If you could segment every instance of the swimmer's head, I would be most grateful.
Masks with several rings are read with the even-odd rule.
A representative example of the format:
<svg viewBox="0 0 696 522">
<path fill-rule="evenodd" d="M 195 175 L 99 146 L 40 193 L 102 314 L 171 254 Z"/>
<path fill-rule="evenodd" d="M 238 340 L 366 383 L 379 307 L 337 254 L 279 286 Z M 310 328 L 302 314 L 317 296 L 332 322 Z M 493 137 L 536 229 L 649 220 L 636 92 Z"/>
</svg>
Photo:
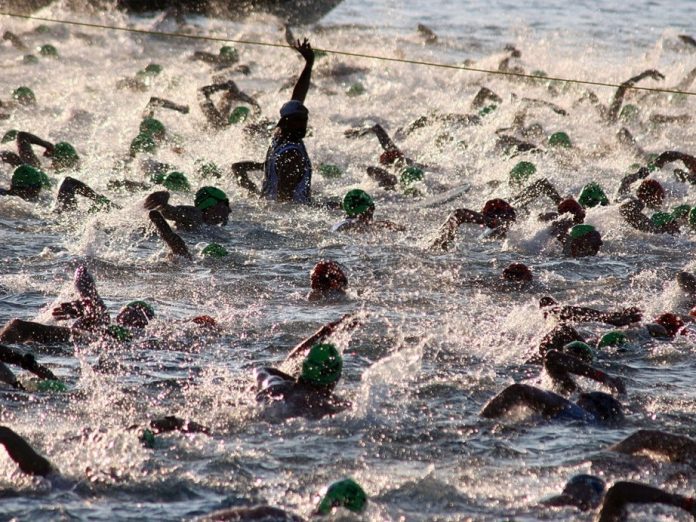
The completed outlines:
<svg viewBox="0 0 696 522">
<path fill-rule="evenodd" d="M 69 142 L 60 142 L 55 144 L 52 154 L 54 167 L 59 170 L 66 169 L 74 169 L 79 163 L 80 159 L 74 147 Z"/>
<path fill-rule="evenodd" d="M 291 100 L 282 105 L 280 112 L 280 119 L 277 125 L 282 131 L 293 139 L 302 139 L 306 135 L 309 111 L 303 103 L 297 100 Z"/>
<path fill-rule="evenodd" d="M 499 226 L 512 223 L 516 220 L 516 213 L 513 207 L 506 201 L 499 198 L 486 201 L 481 212 L 490 223 L 488 226 L 491 228 L 496 228 Z"/>
<path fill-rule="evenodd" d="M 228 117 L 228 124 L 237 124 L 246 121 L 251 113 L 250 108 L 243 106 L 239 106 L 232 110 Z"/>
<path fill-rule="evenodd" d="M 324 387 L 333 387 L 341 377 L 343 361 L 335 345 L 328 343 L 317 344 L 312 347 L 302 363 L 302 369 L 300 377 L 300 381 L 313 386 Z"/>
<path fill-rule="evenodd" d="M 599 348 L 619 346 L 628 343 L 628 339 L 625 334 L 619 331 L 610 331 L 603 335 L 599 340 L 597 344 L 598 349 Z"/>
<path fill-rule="evenodd" d="M 132 333 L 128 329 L 123 326 L 117 325 L 109 325 L 106 329 L 106 334 L 116 340 L 120 342 L 128 342 L 132 340 Z"/>
<path fill-rule="evenodd" d="M 222 46 L 219 51 L 219 56 L 227 61 L 231 62 L 235 62 L 239 60 L 238 51 L 234 47 L 230 46 Z"/>
<path fill-rule="evenodd" d="M 229 200 L 224 192 L 216 187 L 209 186 L 205 186 L 197 191 L 194 200 L 194 205 L 203 212 L 203 219 L 206 224 L 216 225 L 220 224 L 225 225 L 227 222 L 230 211 Z"/>
<path fill-rule="evenodd" d="M 310 274 L 310 285 L 311 289 L 319 292 L 338 291 L 344 291 L 348 285 L 347 277 L 343 269 L 337 262 L 330 260 L 322 260 L 314 266 Z"/>
<path fill-rule="evenodd" d="M 25 86 L 21 86 L 14 90 L 12 94 L 12 98 L 20 104 L 25 106 L 34 105 L 36 104 L 36 98 L 34 92 L 29 88 Z"/>
<path fill-rule="evenodd" d="M 502 276 L 505 280 L 517 283 L 524 283 L 531 282 L 533 278 L 532 272 L 525 264 L 521 263 L 512 263 L 503 270 Z"/>
<path fill-rule="evenodd" d="M 144 133 L 140 133 L 132 140 L 130 145 L 129 152 L 132 157 L 139 153 L 146 153 L 151 154 L 155 152 L 157 148 L 157 144 L 151 135 Z"/>
<path fill-rule="evenodd" d="M 566 324 L 562 324 L 555 327 L 541 339 L 539 346 L 539 351 L 541 355 L 545 355 L 548 350 L 555 349 L 561 350 L 564 345 L 576 340 L 584 342 L 584 338 L 571 326 Z"/>
<path fill-rule="evenodd" d="M 360 485 L 351 479 L 344 479 L 330 485 L 316 509 L 316 514 L 327 515 L 336 507 L 342 507 L 354 512 L 358 513 L 364 510 L 367 504 L 367 495 Z"/>
<path fill-rule="evenodd" d="M 594 415 L 599 420 L 605 422 L 615 422 L 623 419 L 623 409 L 620 403 L 615 398 L 608 394 L 603 392 L 591 392 L 587 393 L 581 393 L 577 403 L 580 407 Z"/>
<path fill-rule="evenodd" d="M 609 201 L 604 191 L 598 183 L 594 182 L 591 182 L 584 186 L 578 198 L 578 202 L 585 208 L 591 208 L 598 205 L 605 206 L 609 204 Z"/>
<path fill-rule="evenodd" d="M 342 208 L 350 218 L 358 217 L 369 218 L 371 217 L 375 207 L 374 201 L 370 195 L 361 189 L 354 189 L 346 193 L 342 201 Z"/>
<path fill-rule="evenodd" d="M 166 131 L 164 124 L 161 121 L 151 117 L 149 117 L 142 120 L 140 124 L 139 129 L 140 133 L 150 135 L 153 139 L 160 140 L 165 137 Z"/>
<path fill-rule="evenodd" d="M 690 213 L 692 209 L 691 205 L 683 204 L 684 205 L 679 205 L 673 208 L 671 215 L 674 220 L 679 220 L 688 219 Z"/>
<path fill-rule="evenodd" d="M 385 151 L 381 154 L 379 159 L 379 163 L 383 165 L 392 165 L 404 159 L 404 156 L 402 152 L 396 149 L 392 149 Z"/>
<path fill-rule="evenodd" d="M 658 211 L 653 214 L 650 218 L 650 222 L 655 226 L 659 228 L 663 227 L 670 224 L 674 222 L 674 219 L 671 213 Z"/>
<path fill-rule="evenodd" d="M 182 172 L 177 171 L 173 171 L 168 174 L 161 182 L 164 187 L 171 191 L 180 192 L 189 192 L 191 188 L 187 178 Z"/>
<path fill-rule="evenodd" d="M 659 325 L 663 327 L 671 337 L 674 337 L 685 325 L 682 319 L 677 315 L 673 313 L 663 313 L 656 318 L 654 322 Z"/>
<path fill-rule="evenodd" d="M 512 168 L 509 174 L 509 185 L 518 186 L 525 184 L 528 179 L 535 174 L 537 170 L 535 165 L 533 163 L 526 161 L 520 161 Z"/>
<path fill-rule="evenodd" d="M 696 278 L 693 274 L 686 272 L 682 271 L 677 274 L 676 279 L 679 286 L 681 290 L 687 293 L 692 294 L 696 294 Z"/>
<path fill-rule="evenodd" d="M 325 178 L 329 179 L 340 178 L 343 174 L 342 170 L 339 166 L 331 164 L 322 163 L 319 167 L 318 172 Z"/>
<path fill-rule="evenodd" d="M 162 66 L 156 63 L 150 63 L 145 67 L 144 72 L 150 75 L 157 75 L 161 73 L 163 69 Z"/>
<path fill-rule="evenodd" d="M 13 190 L 24 189 L 35 189 L 40 190 L 45 184 L 45 173 L 30 165 L 25 164 L 16 168 L 13 173 L 11 180 L 11 187 Z"/>
<path fill-rule="evenodd" d="M 221 245 L 217 243 L 209 243 L 206 247 L 202 249 L 201 254 L 204 257 L 213 258 L 217 258 L 217 259 L 225 257 L 229 254 L 227 250 Z"/>
<path fill-rule="evenodd" d="M 562 347 L 561 351 L 565 353 L 573 356 L 589 364 L 594 360 L 594 353 L 589 345 L 581 341 L 576 340 L 566 344 Z"/>
<path fill-rule="evenodd" d="M 222 173 L 220 169 L 215 162 L 207 162 L 204 160 L 200 159 L 195 162 L 196 166 L 196 173 L 203 178 L 207 178 L 211 177 L 220 178 L 222 177 Z"/>
<path fill-rule="evenodd" d="M 596 255 L 603 243 L 600 234 L 593 226 L 581 224 L 573 226 L 563 247 L 564 254 L 573 257 L 583 257 Z"/>
<path fill-rule="evenodd" d="M 152 306 L 146 302 L 141 300 L 137 300 L 129 303 L 121 309 L 116 318 L 116 323 L 121 326 L 128 327 L 144 328 L 156 315 Z"/>
<path fill-rule="evenodd" d="M 413 166 L 409 166 L 402 169 L 400 173 L 400 183 L 405 186 L 407 186 L 420 181 L 424 180 L 424 171 L 417 167 Z"/>
<path fill-rule="evenodd" d="M 568 213 L 572 214 L 574 223 L 579 224 L 583 223 L 585 218 L 585 211 L 581 205 L 573 198 L 567 198 L 559 203 L 557 207 L 557 211 L 559 215 L 562 215 Z"/>
<path fill-rule="evenodd" d="M 54 57 L 52 58 L 58 57 L 58 52 L 55 46 L 54 46 L 50 44 L 45 44 L 40 47 L 39 52 L 40 55 L 46 57 Z"/>
<path fill-rule="evenodd" d="M 572 145 L 571 141 L 567 133 L 560 131 L 549 136 L 548 141 L 549 146 L 556 147 L 570 148 Z"/>
<path fill-rule="evenodd" d="M 596 509 L 602 502 L 606 486 L 603 480 L 595 476 L 586 474 L 581 474 L 573 477 L 568 481 L 563 490 L 562 495 L 568 504 L 574 505 L 584 511 Z"/>
<path fill-rule="evenodd" d="M 638 199 L 644 203 L 647 206 L 651 208 L 658 208 L 662 203 L 665 196 L 665 190 L 659 182 L 653 179 L 647 179 L 642 181 L 637 190 L 636 194 Z"/>
</svg>

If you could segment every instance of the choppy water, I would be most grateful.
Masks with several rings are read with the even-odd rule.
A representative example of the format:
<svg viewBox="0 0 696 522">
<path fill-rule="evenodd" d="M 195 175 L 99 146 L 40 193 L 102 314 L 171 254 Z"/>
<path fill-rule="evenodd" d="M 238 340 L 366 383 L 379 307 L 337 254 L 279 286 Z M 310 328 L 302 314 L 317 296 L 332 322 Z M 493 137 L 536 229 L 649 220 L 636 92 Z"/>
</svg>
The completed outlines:
<svg viewBox="0 0 696 522">
<path fill-rule="evenodd" d="M 37 354 L 70 384 L 69 395 L 4 394 L 1 421 L 25 436 L 78 485 L 65 491 L 23 477 L 10 460 L 0 453 L 0 485 L 9 491 L 0 508 L 0 518 L 26 520 L 178 520 L 237 503 L 266 501 L 307 516 L 324 484 L 346 475 L 354 476 L 372 496 L 367 520 L 575 520 L 592 518 L 570 510 L 545 511 L 536 502 L 559 489 L 573 473 L 591 471 L 611 480 L 631 478 L 693 495 L 693 473 L 680 467 L 613 456 L 601 450 L 639 427 L 658 427 L 694 436 L 694 345 L 689 341 L 635 343 L 629 354 L 602 357 L 599 366 L 626 378 L 628 423 L 620 428 L 479 419 L 480 407 L 508 383 L 530 377 L 544 387 L 551 383 L 522 365 L 554 323 L 544 320 L 536 306 L 541 294 L 604 309 L 636 304 L 648 319 L 665 310 L 683 311 L 673 277 L 677 270 L 693 267 L 693 236 L 649 237 L 622 224 L 615 206 L 588 211 L 588 220 L 602 231 L 606 246 L 596 259 L 564 260 L 557 246 L 538 237 L 540 226 L 532 216 L 515 225 L 507 242 L 478 241 L 479 230 L 462 227 L 457 249 L 438 256 L 425 249 L 448 212 L 459 205 L 478 209 L 488 198 L 511 196 L 506 174 L 517 161 L 494 152 L 495 130 L 510 125 L 526 97 L 547 99 L 569 111 L 567 118 L 539 107 L 530 109 L 525 123 L 540 122 L 546 135 L 562 129 L 573 138 L 574 150 L 532 157 L 542 174 L 551 178 L 562 193 L 577 194 L 586 181 L 597 180 L 612 194 L 636 157 L 616 142 L 617 125 L 607 127 L 590 105 L 578 102 L 587 88 L 528 83 L 470 73 L 334 57 L 318 59 L 310 98 L 312 136 L 305 140 L 314 163 L 336 163 L 347 171 L 342 179 L 330 180 L 314 175 L 315 194 L 341 197 L 349 188 L 362 187 L 377 198 L 377 214 L 407 225 L 407 233 L 362 237 L 328 233 L 340 213 L 263 204 L 244 196 L 230 178 L 219 183 L 233 199 L 229 226 L 185 238 L 192 249 L 215 239 L 234 254 L 224 262 L 171 262 L 156 239 L 141 232 L 147 218 L 141 204 L 145 194 L 119 195 L 105 190 L 116 162 L 127 152 L 148 98 L 155 94 L 192 107 L 188 116 L 160 111 L 157 116 L 184 141 L 182 154 L 163 148 L 156 158 L 177 165 L 198 186 L 193 164 L 201 157 L 222 164 L 264 157 L 267 141 L 249 139 L 236 127 L 217 133 L 206 130 L 195 93 L 216 74 L 207 65 L 186 60 L 194 50 L 217 51 L 219 44 L 51 26 L 47 32 L 34 32 L 37 24 L 2 17 L 2 28 L 17 32 L 33 47 L 53 42 L 61 58 L 28 65 L 6 41 L 0 48 L 3 77 L 0 100 L 22 83 L 36 90 L 38 108 L 16 112 L 0 127 L 25 129 L 53 141 L 74 142 L 85 163 L 78 177 L 122 203 L 124 210 L 97 216 L 84 214 L 55 219 L 51 197 L 41 206 L 10 198 L 0 198 L 1 274 L 0 321 L 18 317 L 48 322 L 53 303 L 71 297 L 71 276 L 77 261 L 87 262 L 111 311 L 138 297 L 154 302 L 159 317 L 148 330 L 153 340 L 123 350 L 96 344 Z M 674 86 L 696 65 L 696 53 L 676 38 L 688 30 L 696 7 L 690 2 L 539 2 L 522 5 L 514 2 L 408 2 L 347 0 L 316 27 L 293 29 L 319 47 L 454 63 L 470 60 L 482 68 L 497 68 L 508 42 L 523 53 L 513 64 L 552 75 L 620 82 L 647 68 L 659 68 L 667 80 L 644 84 Z M 351 412 L 313 423 L 297 419 L 274 425 L 260 419 L 249 390 L 252 367 L 279 363 L 289 348 L 323 324 L 353 310 L 361 314 L 364 323 L 355 333 L 335 338 L 345 355 L 344 377 L 336 390 L 355 404 Z M 428 197 L 467 184 L 472 188 L 453 203 L 428 208 L 422 199 L 384 192 L 363 174 L 366 166 L 376 164 L 380 151 L 375 138 L 345 139 L 342 131 L 369 120 L 381 122 L 392 134 L 430 111 L 470 113 L 472 98 L 482 85 L 496 91 L 504 102 L 476 128 L 437 124 L 396 140 L 408 155 L 430 166 L 422 189 Z M 258 98 L 265 116 L 273 120 L 302 64 L 290 51 L 239 45 L 241 61 L 251 67 L 250 76 L 232 75 L 242 89 Z M 695 150 L 694 123 L 650 125 L 650 114 L 694 114 L 694 98 L 631 95 L 643 107 L 637 121 L 625 123 L 647 151 Z M 349 268 L 350 300 L 337 303 L 308 303 L 308 272 L 319 258 L 334 258 Z M 163 435 L 153 450 L 144 449 L 127 427 L 170 412 L 213 427 L 214 436 Z M 280 22 L 261 16 L 243 23 L 190 18 L 188 31 L 234 38 L 283 42 Z M 536 274 L 536 287 L 520 293 L 500 293 L 485 284 L 513 260 L 528 263 Z M 144 93 L 115 89 L 116 82 L 152 62 L 165 68 Z M 176 30 L 172 23 L 104 13 L 74 16 L 110 24 Z M 670 206 L 694 202 L 693 189 L 675 182 L 669 168 L 654 175 L 670 190 Z M 206 335 L 177 321 L 202 313 L 215 317 L 223 327 L 219 335 Z M 688 520 L 680 512 L 643 509 L 635 520 Z M 440 35 L 438 43 L 426 46 L 414 26 L 423 21 Z M 345 77 L 328 74 L 342 64 L 364 68 Z M 350 98 L 344 93 L 356 81 L 365 86 L 365 95 Z M 592 88 L 603 104 L 611 101 L 612 89 Z M 606 329 L 591 323 L 580 330 L 591 335 Z M 2 166 L 3 187 L 9 184 L 10 170 Z M 43 14 L 66 16 L 57 6 Z M 126 177 L 143 180 L 136 168 Z M 87 480 L 86 467 L 99 479 Z"/>
</svg>

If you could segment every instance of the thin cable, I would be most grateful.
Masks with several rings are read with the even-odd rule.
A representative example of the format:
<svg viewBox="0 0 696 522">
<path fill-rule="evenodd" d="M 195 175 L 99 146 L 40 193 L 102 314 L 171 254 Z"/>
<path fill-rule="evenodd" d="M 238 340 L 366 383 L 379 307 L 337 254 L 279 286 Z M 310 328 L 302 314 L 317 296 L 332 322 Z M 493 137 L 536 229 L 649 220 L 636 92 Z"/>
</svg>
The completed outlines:
<svg viewBox="0 0 696 522">
<path fill-rule="evenodd" d="M 507 71 L 491 70 L 465 66 L 374 55 L 329 49 L 313 48 L 317 51 L 338 55 L 384 61 L 458 70 L 488 74 L 532 79 L 536 80 L 553 81 L 614 88 L 618 88 L 622 85 L 614 83 L 543 76 Z M 0 16 L 4 16 L 69 25 L 150 35 L 156 36 L 188 39 L 280 48 L 292 48 L 288 45 L 250 40 L 242 40 L 208 36 L 147 30 L 68 20 L 55 19 L 0 11 Z M 636 86 L 629 86 L 628 89 L 661 93 L 678 94 L 690 96 L 696 96 L 696 92 Z"/>
</svg>

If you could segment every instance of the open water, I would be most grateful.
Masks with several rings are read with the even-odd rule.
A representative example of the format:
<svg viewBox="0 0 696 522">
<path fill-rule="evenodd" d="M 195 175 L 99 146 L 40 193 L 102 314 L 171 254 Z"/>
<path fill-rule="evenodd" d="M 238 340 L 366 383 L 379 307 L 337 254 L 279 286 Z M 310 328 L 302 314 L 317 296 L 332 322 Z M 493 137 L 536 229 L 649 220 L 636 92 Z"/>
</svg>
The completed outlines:
<svg viewBox="0 0 696 522">
<path fill-rule="evenodd" d="M 111 312 L 135 298 L 151 301 L 158 312 L 145 340 L 126 348 L 100 344 L 33 350 L 68 383 L 69 393 L 2 394 L 0 420 L 23 435 L 74 484 L 67 490 L 25 477 L 0 451 L 1 520 L 182 520 L 227 506 L 265 501 L 308 517 L 326 483 L 350 475 L 361 483 L 372 499 L 364 520 L 591 520 L 591 514 L 541 508 L 537 501 L 560 490 L 570 475 L 587 471 L 612 480 L 639 480 L 693 496 L 693 467 L 611 455 L 603 449 L 643 426 L 696 436 L 694 342 L 683 336 L 672 342 L 645 340 L 635 330 L 627 352 L 599 354 L 598 366 L 627 380 L 627 424 L 611 428 L 524 418 L 489 421 L 477 416 L 485 402 L 514 380 L 550 387 L 536 367 L 522 366 L 554 323 L 543 318 L 536 303 L 542 295 L 606 310 L 635 304 L 649 320 L 665 310 L 687 313 L 673 278 L 677 270 L 693 269 L 693 235 L 647 236 L 622 224 L 616 205 L 589 210 L 587 220 L 599 228 L 606 244 L 597 258 L 570 260 L 544 235 L 534 215 L 551 207 L 543 201 L 501 241 L 478 240 L 480 229 L 462 226 L 456 248 L 442 255 L 426 249 L 443 220 L 454 207 L 480 208 L 487 198 L 512 196 L 507 173 L 520 159 L 528 159 L 565 194 L 576 194 L 588 180 L 599 181 L 612 197 L 629 166 L 642 160 L 615 139 L 623 125 L 648 152 L 695 151 L 694 97 L 633 92 L 626 99 L 641 108 L 636 118 L 609 126 L 583 97 L 589 89 L 607 106 L 614 89 L 512 78 L 331 55 L 317 60 L 309 100 L 311 134 L 305 142 L 315 165 L 333 162 L 346 171 L 340 179 L 313 178 L 313 192 L 320 197 L 340 197 L 351 188 L 362 187 L 376 198 L 376 216 L 405 224 L 408 232 L 361 236 L 329 233 L 341 212 L 268 204 L 248 198 L 229 177 L 217 182 L 232 198 L 229 226 L 183 237 L 194 251 L 215 240 L 233 253 L 225 261 L 172 261 L 147 226 L 142 193 L 131 195 L 107 191 L 109 179 L 148 180 L 136 167 L 117 172 L 151 95 L 191 106 L 189 115 L 163 111 L 156 113 L 182 146 L 161 148 L 155 156 L 185 172 L 195 187 L 208 183 L 194 173 L 199 158 L 225 166 L 237 160 L 263 160 L 268 141 L 250 138 L 237 126 L 216 133 L 206 127 L 195 92 L 217 76 L 231 79 L 260 102 L 265 117 L 274 120 L 303 64 L 290 50 L 238 44 L 241 62 L 251 67 L 248 77 L 188 60 L 195 49 L 216 52 L 220 44 L 57 25 L 0 17 L 1 29 L 14 31 L 32 48 L 52 42 L 61 56 L 28 65 L 8 42 L 0 44 L 0 99 L 7 100 L 15 87 L 26 84 L 36 92 L 38 107 L 13 111 L 0 129 L 25 129 L 53 141 L 71 141 L 84 160 L 77 177 L 121 204 L 124 210 L 95 215 L 84 212 L 59 218 L 52 213 L 53 194 L 38 206 L 13 198 L 0 198 L 0 322 L 16 317 L 49 322 L 51 306 L 72 296 L 72 274 L 78 261 L 88 265 Z M 673 88 L 696 66 L 696 50 L 677 37 L 692 30 L 696 3 L 638 0 L 633 2 L 391 1 L 347 0 L 315 26 L 292 28 L 320 48 L 496 69 L 512 44 L 522 53 L 509 64 L 555 76 L 618 83 L 646 69 L 658 69 L 667 79 L 640 85 Z M 353 333 L 333 338 L 345 354 L 344 374 L 336 392 L 353 402 L 351 411 L 319 421 L 270 422 L 261 415 L 249 390 L 254 366 L 278 364 L 293 345 L 327 322 L 356 311 L 364 324 Z M 109 12 L 68 12 L 58 3 L 40 14 L 114 25 L 282 43 L 284 31 L 278 20 L 262 14 L 242 22 L 189 17 L 184 28 L 171 21 Z M 364 172 L 381 154 L 375 137 L 347 140 L 342 132 L 369 121 L 382 123 L 407 155 L 429 166 L 418 197 L 381 190 Z M 496 132 L 526 108 L 525 124 L 541 123 L 544 137 L 562 129 L 572 138 L 573 149 L 509 158 L 495 151 Z M 349 270 L 350 299 L 331 303 L 307 302 L 308 272 L 319 258 L 337 259 Z M 407 134 L 403 130 L 418 117 L 434 113 L 475 113 L 470 104 L 482 85 L 494 90 L 503 100 L 477 127 L 437 124 Z M 163 414 L 175 414 L 212 427 L 213 436 L 173 434 L 159 437 L 153 450 L 144 448 L 129 427 Z M 498 292 L 491 283 L 513 261 L 528 263 L 537 280 L 529 291 Z M 692 187 L 679 183 L 668 168 L 653 174 L 669 190 L 669 206 L 696 202 Z M 143 92 L 117 88 L 117 82 L 154 62 L 164 67 Z M 689 520 L 683 513 L 663 508 L 636 508 L 633 520 Z M 214 316 L 222 329 L 209 335 L 180 321 L 201 314 Z M 565 117 L 522 98 L 549 100 L 569 112 Z M 650 120 L 652 114 L 689 116 L 682 123 L 660 124 Z M 429 45 L 415 28 L 426 23 L 439 37 Z M 580 328 L 589 338 L 610 328 L 590 323 Z M 440 194 L 464 187 L 455 200 L 437 205 Z M 8 186 L 11 170 L 0 166 L 1 185 Z M 365 88 L 361 96 L 345 94 L 357 82 Z M 189 203 L 193 195 L 175 195 L 174 202 Z"/>
</svg>

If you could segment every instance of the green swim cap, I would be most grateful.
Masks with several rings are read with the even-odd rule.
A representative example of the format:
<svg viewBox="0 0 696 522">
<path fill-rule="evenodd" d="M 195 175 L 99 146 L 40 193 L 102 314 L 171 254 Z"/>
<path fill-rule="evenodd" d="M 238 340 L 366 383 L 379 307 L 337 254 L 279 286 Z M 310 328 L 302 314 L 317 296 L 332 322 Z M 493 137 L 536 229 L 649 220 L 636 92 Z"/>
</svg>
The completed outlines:
<svg viewBox="0 0 696 522">
<path fill-rule="evenodd" d="M 576 357 L 581 360 L 588 363 L 592 362 L 594 358 L 594 353 L 590 346 L 583 342 L 579 341 L 573 341 L 566 344 L 561 348 L 563 352 Z"/>
<path fill-rule="evenodd" d="M 155 317 L 155 312 L 153 307 L 148 303 L 144 301 L 140 300 L 130 302 L 125 306 L 128 308 L 134 308 L 139 310 L 143 312 L 150 321 Z"/>
<path fill-rule="evenodd" d="M 591 182 L 584 186 L 578 198 L 578 202 L 585 208 L 591 208 L 598 205 L 605 206 L 609 204 L 609 201 L 605 193 L 599 184 L 595 182 Z"/>
<path fill-rule="evenodd" d="M 602 336 L 598 342 L 597 347 L 601 348 L 609 346 L 619 346 L 628 343 L 628 339 L 625 334 L 619 331 L 610 331 Z"/>
<path fill-rule="evenodd" d="M 155 436 L 154 432 L 148 429 L 144 429 L 141 434 L 139 438 L 140 442 L 147 448 L 151 449 L 154 448 L 155 442 Z"/>
<path fill-rule="evenodd" d="M 150 75 L 157 75 L 161 73 L 163 69 L 162 66 L 156 63 L 150 63 L 145 67 L 144 72 Z"/>
<path fill-rule="evenodd" d="M 23 56 L 23 63 L 26 64 L 32 65 L 40 63 L 39 62 L 39 60 L 35 55 L 29 54 Z"/>
<path fill-rule="evenodd" d="M 201 255 L 205 257 L 220 258 L 224 257 L 228 255 L 228 251 L 221 245 L 217 243 L 210 243 L 201 251 Z"/>
<path fill-rule="evenodd" d="M 222 46 L 219 51 L 219 56 L 229 61 L 238 61 L 239 57 L 238 52 L 234 47 L 230 46 Z"/>
<path fill-rule="evenodd" d="M 132 141 L 130 145 L 130 155 L 134 156 L 138 153 L 144 152 L 147 153 L 155 153 L 157 146 L 153 138 L 150 134 L 141 133 L 135 137 Z"/>
<path fill-rule="evenodd" d="M 690 212 L 692 207 L 686 204 L 677 206 L 673 209 L 671 214 L 674 219 L 678 219 L 683 218 L 688 216 Z"/>
<path fill-rule="evenodd" d="M 166 131 L 165 127 L 162 122 L 154 118 L 144 118 L 140 124 L 139 129 L 141 134 L 145 134 L 160 139 L 164 137 Z"/>
<path fill-rule="evenodd" d="M 639 108 L 635 105 L 631 104 L 627 104 L 621 109 L 619 117 L 625 120 L 632 120 L 636 119 L 639 114 Z"/>
<path fill-rule="evenodd" d="M 200 189 L 197 192 L 194 199 L 194 206 L 202 210 L 215 206 L 218 202 L 227 202 L 229 205 L 229 200 L 224 192 L 216 187 L 209 186 L 205 186 Z"/>
<path fill-rule="evenodd" d="M 66 385 L 62 382 L 58 380 L 46 379 L 42 379 L 37 384 L 37 391 L 44 392 L 63 392 L 67 391 Z"/>
<path fill-rule="evenodd" d="M 364 94 L 365 90 L 364 86 L 361 83 L 357 82 L 353 84 L 352 84 L 348 90 L 346 91 L 346 95 L 350 97 L 358 96 Z"/>
<path fill-rule="evenodd" d="M 342 371 L 342 358 L 335 346 L 329 343 L 324 344 L 317 344 L 312 347 L 302 363 L 301 377 L 304 382 L 319 386 L 323 386 L 335 384 L 340 378 Z"/>
<path fill-rule="evenodd" d="M 497 105 L 493 104 L 481 108 L 478 114 L 481 118 L 482 117 L 487 115 L 493 112 L 497 109 Z"/>
<path fill-rule="evenodd" d="M 190 185 L 186 177 L 183 173 L 177 171 L 173 171 L 166 176 L 162 181 L 162 185 L 169 190 L 179 192 L 189 192 L 191 189 Z"/>
<path fill-rule="evenodd" d="M 666 225 L 674 221 L 674 219 L 671 213 L 664 212 L 658 211 L 653 214 L 650 219 L 650 222 L 657 227 L 661 227 Z"/>
<path fill-rule="evenodd" d="M 688 218 L 689 224 L 691 228 L 696 229 L 696 207 L 693 207 L 689 213 Z"/>
<path fill-rule="evenodd" d="M 659 155 L 655 153 L 651 153 L 647 155 L 647 163 L 646 168 L 651 172 L 658 170 L 658 166 L 654 163 L 658 156 Z"/>
<path fill-rule="evenodd" d="M 367 503 L 367 495 L 360 485 L 351 479 L 345 479 L 331 484 L 325 495 L 320 502 L 316 510 L 316 512 L 322 515 L 328 515 L 334 507 L 343 507 L 354 512 L 361 512 L 365 507 Z"/>
<path fill-rule="evenodd" d="M 204 160 L 196 160 L 196 173 L 202 177 L 211 177 L 220 178 L 222 177 L 222 173 L 217 165 L 213 162 L 204 162 Z"/>
<path fill-rule="evenodd" d="M 533 163 L 526 161 L 520 161 L 512 168 L 509 174 L 509 180 L 510 184 L 516 185 L 520 185 L 526 182 L 528 178 L 529 178 L 535 174 L 537 170 L 535 165 Z"/>
<path fill-rule="evenodd" d="M 58 52 L 56 48 L 52 45 L 50 44 L 46 44 L 41 46 L 39 52 L 42 56 L 47 57 L 56 57 L 58 56 Z"/>
<path fill-rule="evenodd" d="M 356 217 L 374 208 L 374 202 L 371 196 L 361 189 L 354 189 L 345 194 L 342 203 L 343 209 L 349 217 Z"/>
<path fill-rule="evenodd" d="M 596 230 L 594 226 L 585 224 L 580 224 L 573 226 L 569 233 L 572 238 L 580 238 Z"/>
<path fill-rule="evenodd" d="M 74 147 L 69 142 L 60 142 L 55 144 L 53 154 L 54 160 L 60 168 L 73 168 L 79 163 L 79 157 Z"/>
<path fill-rule="evenodd" d="M 25 164 L 16 168 L 13 173 L 11 180 L 11 187 L 19 189 L 24 188 L 31 188 L 46 187 L 50 186 L 50 181 L 45 173 L 38 169 L 29 165 Z"/>
<path fill-rule="evenodd" d="M 319 167 L 319 173 L 324 177 L 330 179 L 340 178 L 342 175 L 342 170 L 337 165 L 329 164 L 321 164 Z"/>
<path fill-rule="evenodd" d="M 9 130 L 5 133 L 0 141 L 2 143 L 7 143 L 15 140 L 17 136 L 18 132 L 16 129 L 13 129 Z"/>
<path fill-rule="evenodd" d="M 571 141 L 567 133 L 560 131 L 562 132 L 557 132 L 552 134 L 548 139 L 548 144 L 551 146 L 568 148 L 572 147 Z"/>
<path fill-rule="evenodd" d="M 35 93 L 29 88 L 25 86 L 21 86 L 14 90 L 12 94 L 12 98 L 22 105 L 32 105 L 36 103 Z"/>
<path fill-rule="evenodd" d="M 424 171 L 417 167 L 413 166 L 409 166 L 401 170 L 400 175 L 400 183 L 403 185 L 410 185 L 413 183 L 421 181 L 424 179 Z"/>
<path fill-rule="evenodd" d="M 132 335 L 130 331 L 126 328 L 119 325 L 109 325 L 106 330 L 107 334 L 114 339 L 120 342 L 130 342 L 132 339 Z"/>
<path fill-rule="evenodd" d="M 242 106 L 238 106 L 231 112 L 228 118 L 228 124 L 237 124 L 246 121 L 249 116 L 251 111 L 248 107 Z"/>
<path fill-rule="evenodd" d="M 531 72 L 531 75 L 537 77 L 541 78 L 545 78 L 549 76 L 548 75 L 545 71 L 541 70 L 535 70 Z"/>
</svg>

